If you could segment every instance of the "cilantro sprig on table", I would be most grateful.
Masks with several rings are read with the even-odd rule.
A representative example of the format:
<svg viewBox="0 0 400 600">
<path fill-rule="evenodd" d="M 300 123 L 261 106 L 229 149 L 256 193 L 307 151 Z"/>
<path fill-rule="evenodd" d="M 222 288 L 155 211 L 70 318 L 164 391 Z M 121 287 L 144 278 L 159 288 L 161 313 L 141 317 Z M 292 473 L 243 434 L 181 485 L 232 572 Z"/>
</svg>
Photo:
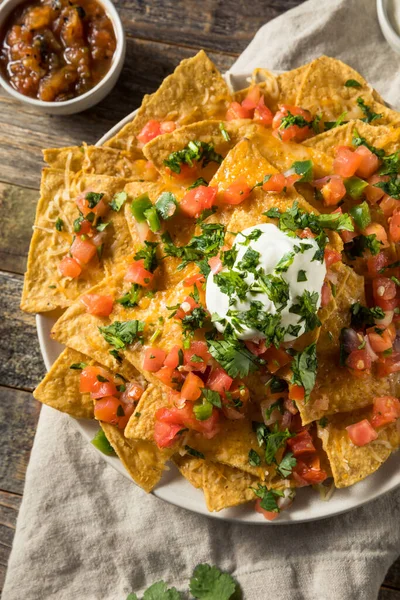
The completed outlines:
<svg viewBox="0 0 400 600">
<path fill-rule="evenodd" d="M 211 566 L 207 564 L 200 564 L 195 568 L 189 583 L 189 590 L 191 595 L 198 600 L 233 600 L 234 597 L 238 600 L 242 597 L 239 586 L 233 577 L 227 573 L 223 572 L 215 566 Z M 142 600 L 183 600 L 185 596 L 174 587 L 169 588 L 165 582 L 159 581 L 150 586 L 143 594 Z M 131 593 L 125 600 L 139 600 L 139 598 L 135 593 Z"/>
</svg>

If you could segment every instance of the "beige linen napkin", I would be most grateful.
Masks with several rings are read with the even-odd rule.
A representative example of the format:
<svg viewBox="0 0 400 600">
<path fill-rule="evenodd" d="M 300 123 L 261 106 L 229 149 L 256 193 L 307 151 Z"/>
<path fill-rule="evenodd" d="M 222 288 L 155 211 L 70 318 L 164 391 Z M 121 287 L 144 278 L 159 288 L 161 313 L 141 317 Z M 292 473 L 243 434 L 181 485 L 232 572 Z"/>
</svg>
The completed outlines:
<svg viewBox="0 0 400 600">
<path fill-rule="evenodd" d="M 393 492 L 364 507 L 340 516 L 309 524 L 262 527 L 226 523 L 199 516 L 167 504 L 145 493 L 109 467 L 73 426 L 68 417 L 43 407 L 28 471 L 25 490 L 2 600 L 124 600 L 129 591 L 140 593 L 154 581 L 161 579 L 185 591 L 194 566 L 201 562 L 213 564 L 233 574 L 241 585 L 246 599 L 303 600 L 375 600 L 386 571 L 398 554 L 400 546 L 400 493 Z M 399 57 L 393 54 L 381 36 L 375 14 L 374 0 L 310 0 L 304 4 L 264 26 L 231 70 L 234 74 L 248 72 L 255 66 L 283 69 L 295 67 L 322 53 L 342 58 L 361 71 L 389 101 L 396 103 L 400 80 Z"/>
</svg>

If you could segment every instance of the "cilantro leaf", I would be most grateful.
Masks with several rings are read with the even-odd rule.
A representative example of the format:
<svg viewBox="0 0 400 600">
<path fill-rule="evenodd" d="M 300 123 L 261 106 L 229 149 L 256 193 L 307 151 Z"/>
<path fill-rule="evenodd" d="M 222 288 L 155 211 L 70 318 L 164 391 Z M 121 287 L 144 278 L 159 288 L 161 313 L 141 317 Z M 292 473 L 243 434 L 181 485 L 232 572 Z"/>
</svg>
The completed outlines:
<svg viewBox="0 0 400 600">
<path fill-rule="evenodd" d="M 349 121 L 345 121 L 346 115 L 347 117 L 347 112 L 345 111 L 335 120 L 337 121 L 325 121 L 324 124 L 324 130 L 327 131 L 340 126 L 348 122 Z"/>
<path fill-rule="evenodd" d="M 294 169 L 294 173 L 301 176 L 301 179 L 298 180 L 298 183 L 305 182 L 311 182 L 313 179 L 313 164 L 311 160 L 306 160 L 304 161 L 296 161 L 291 165 L 290 170 Z"/>
<path fill-rule="evenodd" d="M 358 257 L 362 257 L 367 250 L 373 255 L 377 255 L 380 251 L 381 246 L 381 242 L 377 240 L 375 234 L 366 235 L 362 235 L 357 236 L 350 242 L 345 244 L 344 249 L 347 256 L 350 260 L 354 260 Z"/>
<path fill-rule="evenodd" d="M 238 587 L 231 575 L 222 572 L 216 567 L 205 564 L 200 564 L 195 569 L 192 577 L 190 581 L 190 592 L 197 600 L 229 600 L 233 595 Z"/>
<path fill-rule="evenodd" d="M 197 179 L 186 189 L 189 190 L 193 189 L 200 186 L 208 187 L 208 182 L 202 177 L 201 177 Z"/>
<path fill-rule="evenodd" d="M 282 477 L 286 478 L 290 475 L 291 475 L 293 469 L 296 465 L 298 461 L 294 457 L 292 452 L 287 452 L 279 464 L 277 470 L 282 476 Z"/>
<path fill-rule="evenodd" d="M 122 296 L 116 300 L 117 303 L 127 308 L 132 308 L 137 305 L 142 293 L 143 288 L 137 284 L 132 284 L 131 289 Z"/>
<path fill-rule="evenodd" d="M 276 461 L 275 457 L 278 450 L 284 446 L 285 446 L 288 439 L 294 435 L 287 429 L 281 432 L 276 424 L 275 427 L 272 431 L 268 431 L 264 437 L 265 449 L 265 459 L 267 464 L 270 465 Z"/>
<path fill-rule="evenodd" d="M 259 483 L 257 488 L 252 488 L 256 496 L 261 497 L 261 508 L 269 512 L 280 512 L 277 502 L 277 498 L 284 497 L 283 491 L 275 489 L 268 490 L 267 486 L 264 486 Z"/>
<path fill-rule="evenodd" d="M 236 271 L 232 270 L 225 272 L 220 272 L 214 275 L 214 281 L 218 286 L 223 294 L 227 294 L 230 298 L 235 295 L 241 300 L 245 300 L 249 286 L 244 279 L 242 274 Z"/>
<path fill-rule="evenodd" d="M 143 259 L 144 261 L 144 268 L 150 272 L 154 272 L 158 265 L 158 263 L 156 255 L 156 251 L 158 246 L 158 242 L 151 242 L 145 241 L 143 246 L 134 256 L 134 260 L 137 261 Z"/>
<path fill-rule="evenodd" d="M 75 370 L 80 370 L 84 369 L 87 365 L 85 362 L 81 362 L 79 363 L 74 363 L 70 365 L 70 369 Z"/>
<path fill-rule="evenodd" d="M 182 597 L 175 587 L 168 589 L 166 585 L 163 581 L 159 581 L 150 586 L 143 594 L 143 600 L 181 600 Z"/>
<path fill-rule="evenodd" d="M 118 349 L 124 349 L 126 346 L 131 344 L 140 337 L 146 323 L 134 319 L 129 321 L 124 322 L 116 321 L 108 326 L 98 328 L 100 332 L 103 336 L 106 342 Z"/>
<path fill-rule="evenodd" d="M 227 131 L 223 122 L 220 122 L 219 124 L 219 128 L 223 137 L 225 141 L 229 142 L 231 139 L 228 132 Z"/>
<path fill-rule="evenodd" d="M 248 461 L 250 465 L 251 466 L 256 467 L 261 465 L 261 459 L 259 455 L 254 449 L 250 449 L 248 455 Z"/>
<path fill-rule="evenodd" d="M 205 459 L 205 455 L 201 452 L 187 445 L 185 445 L 184 448 L 188 454 L 194 457 L 198 458 Z"/>
<path fill-rule="evenodd" d="M 397 174 L 391 175 L 391 176 L 389 181 L 382 181 L 372 185 L 383 190 L 387 194 L 396 199 L 400 199 L 400 177 L 397 176 Z"/>
<path fill-rule="evenodd" d="M 351 320 L 351 326 L 357 329 L 361 329 L 365 327 L 372 327 L 375 323 L 375 319 L 379 320 L 384 318 L 384 311 L 378 306 L 370 308 L 367 307 L 358 302 L 352 304 L 350 308 Z"/>
<path fill-rule="evenodd" d="M 185 164 L 192 167 L 194 162 L 201 162 L 203 167 L 204 167 L 211 162 L 215 162 L 221 164 L 223 158 L 220 154 L 216 153 L 212 144 L 200 141 L 191 141 L 184 148 L 170 154 L 167 159 L 163 161 L 165 166 L 175 173 L 180 174 L 182 165 Z"/>
<path fill-rule="evenodd" d="M 301 128 L 306 127 L 310 127 L 312 126 L 311 122 L 306 120 L 303 116 L 299 115 L 294 115 L 287 109 L 287 113 L 282 119 L 278 129 L 280 130 L 284 130 L 293 125 L 296 125 Z"/>
<path fill-rule="evenodd" d="M 85 197 L 85 198 L 88 202 L 88 207 L 91 209 L 97 206 L 97 205 L 103 197 L 105 193 L 88 192 Z"/>
<path fill-rule="evenodd" d="M 126 201 L 128 197 L 127 193 L 123 191 L 116 193 L 113 197 L 111 202 L 109 203 L 109 207 L 113 210 L 117 212 L 119 212 Z"/>
<path fill-rule="evenodd" d="M 274 410 L 279 410 L 279 411 L 282 415 L 284 411 L 282 403 L 282 398 L 279 398 L 279 399 L 270 405 L 265 411 L 265 417 L 267 421 L 271 416 Z M 271 390 L 272 392 L 272 387 Z"/>
<path fill-rule="evenodd" d="M 400 173 L 400 150 L 399 150 L 390 155 L 381 157 L 382 159 L 382 165 L 379 169 L 378 173 L 381 175 L 392 175 Z"/>
<path fill-rule="evenodd" d="M 289 312 L 300 316 L 300 323 L 305 322 L 305 332 L 314 330 L 317 327 L 321 325 L 321 323 L 317 315 L 317 305 L 319 298 L 319 294 L 316 292 L 311 293 L 307 290 L 305 290 L 302 296 L 298 298 L 298 303 L 293 305 L 289 308 Z"/>
<path fill-rule="evenodd" d="M 204 398 L 214 406 L 218 407 L 216 408 L 221 408 L 222 405 L 221 398 L 220 394 L 216 391 L 210 389 L 204 388 L 202 390 L 202 394 Z"/>
<path fill-rule="evenodd" d="M 379 158 L 383 159 L 385 155 L 385 151 L 383 149 L 379 149 L 374 146 L 368 142 L 365 138 L 360 135 L 356 129 L 355 128 L 353 132 L 352 145 L 358 147 L 361 145 L 365 146 L 373 153 Z"/>
<path fill-rule="evenodd" d="M 136 594 L 135 593 L 131 593 L 127 596 L 126 600 L 139 600 Z"/>
<path fill-rule="evenodd" d="M 55 227 L 58 232 L 61 232 L 63 230 L 64 224 L 63 220 L 59 217 L 58 217 L 55 223 Z"/>
<path fill-rule="evenodd" d="M 350 79 L 346 81 L 344 85 L 346 86 L 344 87 L 351 87 L 358 88 L 362 87 L 362 84 L 357 81 L 353 79 Z"/>
<path fill-rule="evenodd" d="M 293 373 L 292 379 L 292 383 L 304 387 L 305 393 L 305 400 L 308 400 L 315 383 L 318 366 L 316 348 L 316 343 L 312 343 L 302 351 L 295 354 L 291 365 Z"/>
<path fill-rule="evenodd" d="M 238 376 L 242 378 L 258 369 L 259 361 L 240 341 L 233 338 L 228 338 L 224 340 L 207 340 L 209 350 L 214 359 L 225 369 L 229 376 L 234 378 Z"/>
<path fill-rule="evenodd" d="M 158 198 L 155 203 L 155 207 L 159 215 L 163 220 L 167 220 L 172 217 L 175 213 L 178 206 L 178 203 L 175 196 L 172 192 L 163 192 Z"/>
<path fill-rule="evenodd" d="M 365 104 L 365 102 L 362 97 L 358 97 L 360 98 L 357 98 L 357 104 L 364 114 L 365 115 L 363 119 L 360 119 L 366 123 L 370 123 L 381 118 L 384 115 L 375 113 L 369 106 Z"/>
</svg>

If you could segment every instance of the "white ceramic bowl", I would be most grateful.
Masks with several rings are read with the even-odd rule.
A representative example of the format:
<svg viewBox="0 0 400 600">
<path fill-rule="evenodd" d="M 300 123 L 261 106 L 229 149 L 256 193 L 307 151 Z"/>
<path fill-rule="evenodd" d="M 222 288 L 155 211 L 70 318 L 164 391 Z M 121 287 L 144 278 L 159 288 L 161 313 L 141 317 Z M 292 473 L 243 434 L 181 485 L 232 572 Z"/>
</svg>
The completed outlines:
<svg viewBox="0 0 400 600">
<path fill-rule="evenodd" d="M 25 96 L 14 89 L 0 73 L 0 84 L 7 93 L 21 102 L 34 108 L 39 112 L 57 115 L 66 115 L 75 114 L 88 109 L 98 103 L 111 92 L 117 81 L 122 69 L 125 57 L 126 49 L 126 40 L 121 20 L 111 0 L 97 0 L 104 8 L 113 25 L 117 43 L 111 66 L 105 76 L 97 85 L 87 92 L 75 98 L 61 102 L 47 102 Z M 3 0 L 0 4 L 0 30 L 2 30 L 3 25 L 14 8 L 27 0 Z"/>
<path fill-rule="evenodd" d="M 385 38 L 394 51 L 400 54 L 400 36 L 394 25 L 394 18 L 400 19 L 400 9 L 398 3 L 399 0 L 377 0 L 377 10 L 378 20 L 383 34 Z"/>
</svg>

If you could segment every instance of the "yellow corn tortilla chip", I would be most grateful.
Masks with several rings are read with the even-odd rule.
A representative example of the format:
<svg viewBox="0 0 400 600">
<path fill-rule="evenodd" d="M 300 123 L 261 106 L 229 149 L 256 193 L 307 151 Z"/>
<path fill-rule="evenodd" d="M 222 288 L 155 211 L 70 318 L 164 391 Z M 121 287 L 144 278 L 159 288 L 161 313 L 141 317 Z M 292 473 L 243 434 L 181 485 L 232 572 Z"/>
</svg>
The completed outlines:
<svg viewBox="0 0 400 600">
<path fill-rule="evenodd" d="M 306 72 L 308 68 L 308 65 L 304 65 L 295 69 L 279 74 L 277 78 L 279 87 L 279 104 L 284 104 L 295 105 L 297 96 L 302 84 Z"/>
<path fill-rule="evenodd" d="M 92 365 L 94 362 L 86 356 L 81 353 L 71 349 L 67 348 L 60 355 L 54 363 L 51 369 L 33 392 L 34 398 L 44 404 L 77 418 L 85 418 L 94 419 L 93 402 L 89 394 L 81 394 L 79 390 L 80 370 L 75 370 L 70 368 L 72 364 L 84 363 Z"/>
<path fill-rule="evenodd" d="M 105 146 L 135 152 L 138 158 L 141 154 L 141 149 L 138 143 L 137 136 L 149 120 L 168 121 L 174 121 L 180 126 L 208 119 L 220 119 L 224 118 L 231 99 L 230 93 L 224 80 L 216 67 L 203 50 L 193 57 L 182 61 L 171 75 L 164 79 L 158 90 L 154 94 L 145 96 L 136 116 L 133 121 L 124 126 Z"/>
<path fill-rule="evenodd" d="M 400 433 L 396 423 L 387 426 L 379 430 L 377 439 L 361 447 L 355 446 L 350 439 L 346 427 L 370 416 L 370 409 L 364 409 L 350 414 L 339 414 L 328 418 L 328 425 L 324 428 L 318 425 L 318 435 L 322 441 L 323 447 L 328 456 L 335 484 L 339 488 L 347 487 L 361 481 L 378 469 L 400 445 Z"/>
<path fill-rule="evenodd" d="M 170 453 L 159 449 L 153 443 L 141 440 L 132 441 L 126 438 L 123 432 L 116 427 L 107 423 L 101 422 L 101 426 L 108 440 L 127 471 L 135 482 L 148 493 L 154 488 L 161 478 L 165 469 L 165 463 L 168 459 Z"/>
<path fill-rule="evenodd" d="M 148 143 L 143 150 L 145 155 L 163 175 L 167 175 L 166 167 L 164 163 L 171 153 L 181 150 L 187 146 L 190 142 L 197 141 L 212 144 L 216 152 L 224 157 L 243 137 L 251 137 L 261 126 L 247 119 L 222 122 L 218 120 L 201 121 L 178 129 L 171 133 L 160 136 Z M 208 182 L 218 168 L 218 163 L 212 162 L 203 169 L 199 170 L 199 176 L 203 176 Z M 227 133 L 230 140 L 226 140 L 223 134 L 223 128 Z M 174 182 L 176 179 L 172 176 L 170 179 Z"/>
<path fill-rule="evenodd" d="M 51 169 L 65 170 L 75 172 L 81 172 L 85 174 L 106 175 L 114 177 L 121 177 L 126 179 L 151 181 L 155 179 L 157 174 L 154 170 L 147 168 L 147 161 L 143 159 L 133 159 L 129 152 L 114 149 L 83 144 L 83 146 L 79 146 L 47 149 L 43 151 L 44 159 Z"/>
<path fill-rule="evenodd" d="M 383 148 L 388 135 L 393 131 L 385 125 L 373 126 L 356 119 L 347 123 L 320 134 L 307 140 L 303 144 L 304 146 L 318 150 L 333 158 L 335 155 L 335 149 L 339 146 L 351 146 L 355 131 L 369 143 L 379 148 Z"/>
<path fill-rule="evenodd" d="M 203 467 L 205 463 L 203 459 L 190 456 L 191 455 L 186 454 L 182 456 L 178 453 L 173 455 L 172 460 L 174 462 L 185 479 L 187 479 L 191 485 L 198 489 L 201 489 L 203 485 Z"/>
<path fill-rule="evenodd" d="M 237 506 L 256 499 L 254 492 L 251 488 L 256 485 L 257 480 L 249 474 L 237 469 L 223 465 L 203 460 L 204 464 L 202 470 L 202 485 L 208 510 L 211 512 L 218 511 L 231 507 Z"/>
<path fill-rule="evenodd" d="M 104 200 L 110 202 L 115 193 L 122 191 L 126 183 L 124 179 L 93 175 L 81 176 L 72 173 L 45 169 L 43 173 L 40 198 L 37 208 L 34 230 L 31 242 L 20 308 L 28 312 L 44 312 L 69 306 L 72 302 L 124 262 L 125 258 L 132 250 L 132 241 L 123 212 L 110 211 L 106 218 L 111 224 L 107 227 L 103 254 L 100 263 L 95 256 L 87 267 L 83 268 L 81 275 L 76 279 L 63 278 L 58 269 L 60 261 L 68 252 L 74 237 L 73 222 L 80 215 L 74 199 L 81 191 L 88 190 L 105 193 Z M 63 231 L 57 231 L 55 224 L 58 217 L 63 221 Z"/>
</svg>

